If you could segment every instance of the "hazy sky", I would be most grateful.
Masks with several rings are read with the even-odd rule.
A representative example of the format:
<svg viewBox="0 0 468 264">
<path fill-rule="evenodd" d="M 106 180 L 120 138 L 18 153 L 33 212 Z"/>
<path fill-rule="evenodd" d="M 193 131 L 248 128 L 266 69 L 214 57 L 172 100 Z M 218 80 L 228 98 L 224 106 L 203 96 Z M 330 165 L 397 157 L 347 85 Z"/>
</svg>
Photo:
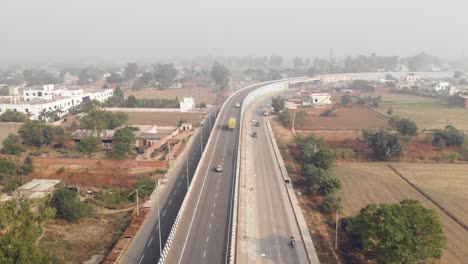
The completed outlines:
<svg viewBox="0 0 468 264">
<path fill-rule="evenodd" d="M 468 56 L 468 3 L 464 0 L 394 0 L 390 1 L 366 0 L 189 0 L 0 0 L 0 62 L 31 61 L 66 61 L 70 59 L 107 60 L 120 60 L 174 56 L 218 56 L 268 55 L 327 57 L 331 47 L 336 58 L 351 55 L 375 53 L 379 55 L 411 55 L 423 51 L 439 56 L 460 57 L 465 46 Z"/>
</svg>

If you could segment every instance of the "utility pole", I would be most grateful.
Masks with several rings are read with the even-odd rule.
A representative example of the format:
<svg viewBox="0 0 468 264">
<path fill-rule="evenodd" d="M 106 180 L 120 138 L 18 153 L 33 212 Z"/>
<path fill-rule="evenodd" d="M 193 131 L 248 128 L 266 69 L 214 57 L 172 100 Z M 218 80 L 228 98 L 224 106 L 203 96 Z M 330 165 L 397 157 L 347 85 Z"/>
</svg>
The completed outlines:
<svg viewBox="0 0 468 264">
<path fill-rule="evenodd" d="M 336 222 L 335 226 L 336 224 L 335 233 L 335 250 L 337 250 L 338 242 L 338 219 L 339 221 L 338 216 L 338 209 L 336 212 Z"/>
<path fill-rule="evenodd" d="M 137 216 L 139 216 L 139 191 L 138 186 L 136 190 L 136 194 L 137 208 Z"/>
</svg>

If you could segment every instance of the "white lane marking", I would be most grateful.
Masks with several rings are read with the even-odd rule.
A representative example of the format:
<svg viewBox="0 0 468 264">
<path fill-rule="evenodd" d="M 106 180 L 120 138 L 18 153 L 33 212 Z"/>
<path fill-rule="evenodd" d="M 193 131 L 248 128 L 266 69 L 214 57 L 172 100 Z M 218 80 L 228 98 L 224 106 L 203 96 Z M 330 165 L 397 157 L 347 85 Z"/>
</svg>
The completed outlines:
<svg viewBox="0 0 468 264">
<path fill-rule="evenodd" d="M 155 231 L 158 230 L 159 226 L 159 224 L 155 229 Z"/>
<path fill-rule="evenodd" d="M 209 240 L 209 236 L 207 236 L 206 242 L 210 241 Z"/>
<path fill-rule="evenodd" d="M 144 254 L 143 254 L 138 263 L 139 264 L 141 263 L 144 257 Z"/>
<path fill-rule="evenodd" d="M 213 205 L 213 207 L 216 207 L 216 202 L 214 202 Z"/>
<path fill-rule="evenodd" d="M 203 256 L 204 259 L 206 255 L 206 251 L 205 249 Z"/>
<path fill-rule="evenodd" d="M 210 222 L 209 227 L 210 230 L 212 225 L 212 224 Z"/>
<path fill-rule="evenodd" d="M 163 213 L 163 215 L 164 217 L 166 213 L 166 209 Z"/>
<path fill-rule="evenodd" d="M 212 211 L 211 216 L 212 217 L 213 217 L 214 213 Z"/>
<path fill-rule="evenodd" d="M 172 202 L 172 198 L 169 202 L 169 206 Z"/>
<path fill-rule="evenodd" d="M 178 188 L 181 184 L 181 183 L 180 181 L 178 184 Z"/>
<path fill-rule="evenodd" d="M 176 189 L 173 194 L 174 196 L 177 192 L 177 189 Z"/>
<path fill-rule="evenodd" d="M 153 238 L 152 236 L 147 246 L 149 247 L 153 239 Z"/>
<path fill-rule="evenodd" d="M 187 243 L 190 236 L 191 230 L 198 207 L 200 203 L 201 196 L 203 192 L 205 185 L 208 173 L 211 170 L 206 170 L 203 181 L 202 185 L 201 190 L 199 193 L 195 208 L 193 212 L 192 218 L 190 222 L 189 228 L 185 237 L 185 239 L 178 263 L 180 264 L 182 261 Z M 216 136 L 216 138 L 213 149 L 216 149 L 216 147 L 218 143 L 220 135 L 222 131 L 218 129 Z M 207 165 L 211 165 L 214 155 L 215 151 L 212 151 L 210 159 Z M 228 112 L 226 109 L 224 112 L 221 120 L 225 120 Z M 231 96 L 229 99 L 233 100 Z M 213 212 L 212 215 L 213 217 Z"/>
</svg>

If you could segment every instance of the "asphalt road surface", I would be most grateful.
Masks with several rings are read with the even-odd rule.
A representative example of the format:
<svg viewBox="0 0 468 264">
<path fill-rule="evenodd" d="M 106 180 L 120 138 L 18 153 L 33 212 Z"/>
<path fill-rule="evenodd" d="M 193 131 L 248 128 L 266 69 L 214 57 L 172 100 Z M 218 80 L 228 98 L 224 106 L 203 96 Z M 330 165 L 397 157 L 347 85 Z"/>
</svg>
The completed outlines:
<svg viewBox="0 0 468 264">
<path fill-rule="evenodd" d="M 188 188 L 187 184 L 191 181 L 201 156 L 201 144 L 203 144 L 203 149 L 207 141 L 210 130 L 210 126 L 214 125 L 215 117 L 215 113 L 210 113 L 204 122 L 202 129 L 203 133 L 197 133 L 193 139 L 193 142 L 189 149 L 185 150 L 187 159 L 180 163 L 175 170 L 173 177 L 169 177 L 167 185 L 157 201 L 153 204 L 153 208 L 150 209 L 143 224 L 129 246 L 127 252 L 122 258 L 120 262 L 125 264 L 129 263 L 157 263 L 160 256 L 159 232 L 161 235 L 161 248 L 163 248 L 171 230 L 174 221 L 177 215 Z M 157 203 L 159 201 L 159 214 L 161 221 L 159 226 L 158 216 Z M 161 228 L 161 233 L 158 229 Z"/>
<path fill-rule="evenodd" d="M 248 249 L 239 247 L 238 250 L 244 250 L 243 254 L 238 254 L 239 258 L 236 263 L 250 263 L 254 260 L 258 263 L 309 263 L 300 232 L 295 220 L 293 210 L 285 189 L 290 187 L 285 183 L 275 156 L 269 133 L 266 124 L 267 117 L 263 117 L 264 106 L 271 103 L 269 99 L 252 103 L 245 113 L 243 139 L 246 151 L 242 160 L 242 172 L 247 180 L 245 195 L 250 195 L 245 208 L 254 211 L 243 215 L 246 217 L 253 216 L 245 222 L 251 226 L 246 228 L 251 231 L 246 234 L 249 239 L 254 239 L 254 246 Z M 296 243 L 293 248 L 290 244 L 290 236 L 295 236 Z M 260 122 L 258 127 L 255 123 Z M 252 136 L 255 131 L 256 137 Z"/>
<path fill-rule="evenodd" d="M 227 263 L 229 256 L 229 248 L 233 198 L 233 193 L 239 129 L 240 108 L 236 108 L 235 105 L 242 102 L 246 95 L 258 86 L 241 91 L 229 98 L 219 116 L 219 120 L 211 135 L 212 139 L 206 150 L 206 155 L 200 164 L 199 174 L 193 184 L 191 196 L 174 238 L 172 246 L 166 259 L 166 263 Z M 236 128 L 230 131 L 227 127 L 229 117 L 235 117 L 237 121 Z M 213 169 L 218 165 L 222 165 L 222 172 L 217 172 Z"/>
</svg>

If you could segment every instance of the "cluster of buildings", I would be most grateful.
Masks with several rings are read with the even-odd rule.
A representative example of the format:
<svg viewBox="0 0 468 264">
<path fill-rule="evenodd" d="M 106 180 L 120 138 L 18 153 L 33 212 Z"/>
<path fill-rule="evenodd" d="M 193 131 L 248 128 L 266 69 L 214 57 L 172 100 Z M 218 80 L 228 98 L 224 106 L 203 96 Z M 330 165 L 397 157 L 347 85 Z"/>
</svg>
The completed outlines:
<svg viewBox="0 0 468 264">
<path fill-rule="evenodd" d="M 396 90 L 403 91 L 411 91 L 419 94 L 425 96 L 452 96 L 457 94 L 468 90 L 468 85 L 467 87 L 454 85 L 447 81 L 426 81 L 416 74 L 408 74 L 402 81 L 396 84 Z"/>
<path fill-rule="evenodd" d="M 7 110 L 17 111 L 28 115 L 32 120 L 36 120 L 46 112 L 53 111 L 60 117 L 62 117 L 75 107 L 79 106 L 83 102 L 88 102 L 94 100 L 102 102 L 106 101 L 109 97 L 113 96 L 113 89 L 88 89 L 78 88 L 72 89 L 64 87 L 57 88 L 52 84 L 48 85 L 36 86 L 22 88 L 16 87 L 10 88 L 10 95 L 0 98 L 0 115 Z"/>
</svg>

